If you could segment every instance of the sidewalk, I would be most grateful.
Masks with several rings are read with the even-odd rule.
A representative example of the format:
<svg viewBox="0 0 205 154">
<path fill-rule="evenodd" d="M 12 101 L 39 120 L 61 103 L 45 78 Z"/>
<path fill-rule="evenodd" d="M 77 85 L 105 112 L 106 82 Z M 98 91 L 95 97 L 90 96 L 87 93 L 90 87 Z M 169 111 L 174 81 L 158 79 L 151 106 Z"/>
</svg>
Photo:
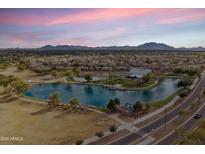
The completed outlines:
<svg viewBox="0 0 205 154">
<path fill-rule="evenodd" d="M 175 103 L 180 97 L 179 96 L 175 96 L 171 101 L 164 106 L 146 115 L 142 117 L 131 122 L 134 126 L 135 125 L 148 119 L 162 112 L 166 109 L 170 107 L 175 104 Z"/>
</svg>

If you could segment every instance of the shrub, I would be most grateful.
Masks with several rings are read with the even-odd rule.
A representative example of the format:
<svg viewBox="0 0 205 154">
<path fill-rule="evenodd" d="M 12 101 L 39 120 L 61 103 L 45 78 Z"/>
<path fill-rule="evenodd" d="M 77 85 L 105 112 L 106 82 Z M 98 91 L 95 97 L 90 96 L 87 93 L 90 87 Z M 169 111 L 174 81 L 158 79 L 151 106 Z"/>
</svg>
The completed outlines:
<svg viewBox="0 0 205 154">
<path fill-rule="evenodd" d="M 109 131 L 113 133 L 116 132 L 117 128 L 115 125 L 112 125 L 109 129 Z"/>
<path fill-rule="evenodd" d="M 73 106 L 81 104 L 80 103 L 80 101 L 76 98 L 72 98 L 74 99 L 71 99 L 69 103 Z"/>
<path fill-rule="evenodd" d="M 177 84 L 178 87 L 187 87 L 191 85 L 192 83 L 192 81 L 190 80 L 180 80 Z"/>
<path fill-rule="evenodd" d="M 85 80 L 88 82 L 92 80 L 93 78 L 93 73 L 89 72 L 87 73 L 85 73 L 84 76 Z"/>
<path fill-rule="evenodd" d="M 105 134 L 101 131 L 97 132 L 96 131 L 96 136 L 100 138 L 102 138 L 104 135 Z"/>
</svg>

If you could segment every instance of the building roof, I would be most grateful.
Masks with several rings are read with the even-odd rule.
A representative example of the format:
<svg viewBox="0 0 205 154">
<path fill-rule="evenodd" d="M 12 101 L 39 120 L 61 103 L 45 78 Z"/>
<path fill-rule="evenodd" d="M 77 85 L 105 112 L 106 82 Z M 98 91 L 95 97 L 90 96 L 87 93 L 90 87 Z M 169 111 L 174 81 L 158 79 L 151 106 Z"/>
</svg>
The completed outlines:
<svg viewBox="0 0 205 154">
<path fill-rule="evenodd" d="M 146 74 L 151 72 L 151 69 L 143 68 L 133 68 L 129 71 L 129 75 L 132 76 L 142 77 L 142 76 L 146 75 Z"/>
</svg>

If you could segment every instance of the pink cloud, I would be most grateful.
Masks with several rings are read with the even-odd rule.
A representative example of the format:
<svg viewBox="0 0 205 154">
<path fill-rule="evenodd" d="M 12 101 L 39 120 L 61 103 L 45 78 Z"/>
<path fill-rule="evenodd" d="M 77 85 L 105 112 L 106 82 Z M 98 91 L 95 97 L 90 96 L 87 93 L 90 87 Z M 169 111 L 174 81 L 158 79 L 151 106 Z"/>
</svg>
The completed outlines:
<svg viewBox="0 0 205 154">
<path fill-rule="evenodd" d="M 61 37 L 56 37 L 48 38 L 50 37 L 48 36 L 57 35 L 62 35 L 62 33 L 54 32 L 16 32 L 18 33 L 10 34 L 4 37 L 4 40 L 7 40 L 11 45 L 15 45 L 17 46 L 19 45 L 25 47 L 30 47 L 31 45 L 37 47 L 44 46 L 42 45 L 49 44 L 56 45 L 63 44 L 67 44 L 78 45 L 83 43 L 87 41 L 88 41 L 88 37 L 70 37 L 65 38 Z M 47 36 L 49 37 L 44 38 L 46 36 Z"/>
<path fill-rule="evenodd" d="M 20 33 L 17 33 L 8 35 L 7 37 L 10 43 L 13 44 L 22 44 L 26 42 L 31 42 L 38 41 L 39 39 L 39 34 L 31 32 L 30 33 L 24 32 Z"/>
<path fill-rule="evenodd" d="M 168 14 L 167 17 L 165 13 L 165 16 L 161 17 L 158 21 L 159 24 L 172 24 L 183 23 L 197 21 L 204 19 L 203 20 L 205 19 L 205 13 L 204 9 L 203 11 L 195 9 L 191 10 L 193 9 L 179 9 L 177 10 L 171 14 Z"/>
<path fill-rule="evenodd" d="M 54 19 L 47 23 L 49 24 L 48 25 L 68 24 L 69 23 L 80 23 L 98 21 L 103 21 L 107 20 L 118 19 L 127 18 L 135 16 L 140 16 L 154 12 L 158 11 L 158 9 L 100 9 L 96 10 L 93 10 L 82 13 L 74 14 L 70 15 L 66 15 L 62 17 Z"/>
<path fill-rule="evenodd" d="M 40 15 L 33 12 L 32 14 L 20 14 L 12 12 L 10 13 L 4 13 L 0 14 L 0 24 L 5 24 L 24 25 L 39 26 L 43 26 L 47 25 L 48 26 L 66 24 L 76 24 L 87 23 L 98 22 L 118 20 L 130 19 L 133 17 L 137 17 L 139 20 L 147 22 L 148 21 L 152 21 L 154 18 L 156 23 L 163 24 L 169 24 L 185 22 L 194 21 L 204 19 L 205 15 L 205 11 L 201 9 L 149 9 L 144 8 L 142 9 L 130 9 L 128 8 L 124 9 L 122 8 L 118 9 L 112 8 L 114 9 L 92 9 L 75 13 L 67 14 L 58 14 L 54 15 L 54 14 L 50 15 L 49 13 Z"/>
<path fill-rule="evenodd" d="M 41 16 L 35 15 L 31 15 L 23 14 L 25 15 L 13 14 L 0 14 L 0 24 L 7 24 L 22 25 L 41 25 L 46 23 L 47 21 L 48 23 L 49 17 L 47 16 Z"/>
<path fill-rule="evenodd" d="M 158 9 L 91 9 L 89 10 L 76 13 L 61 15 L 55 16 L 48 14 L 43 14 L 41 15 L 33 13 L 33 14 L 21 14 L 10 12 L 12 13 L 1 13 L 0 16 L 0 24 L 4 24 L 25 25 L 52 25 L 66 24 L 73 23 L 81 23 L 98 21 L 102 21 L 115 19 L 128 18 L 134 16 L 138 16 L 147 14 L 158 11 Z"/>
</svg>

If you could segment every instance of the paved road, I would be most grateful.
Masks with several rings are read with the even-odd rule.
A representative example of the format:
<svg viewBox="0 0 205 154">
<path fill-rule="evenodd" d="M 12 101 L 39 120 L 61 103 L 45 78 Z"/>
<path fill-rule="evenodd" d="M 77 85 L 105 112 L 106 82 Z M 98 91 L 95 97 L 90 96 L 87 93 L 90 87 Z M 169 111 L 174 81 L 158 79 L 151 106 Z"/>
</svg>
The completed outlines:
<svg viewBox="0 0 205 154">
<path fill-rule="evenodd" d="M 130 143 L 130 141 L 135 141 L 136 139 L 140 139 L 141 137 L 142 136 L 137 133 L 132 133 L 128 135 L 129 136 L 123 137 L 123 138 L 111 143 L 111 145 L 125 145 L 125 143 Z"/>
<path fill-rule="evenodd" d="M 179 138 L 179 136 L 177 136 L 177 135 L 173 130 L 173 132 L 164 138 L 159 142 L 157 142 L 157 144 L 162 145 L 167 145 L 176 144 L 176 142 Z M 187 121 L 186 122 L 182 127 L 184 131 L 188 131 L 198 126 L 197 125 L 198 120 L 194 119 L 194 115 L 195 115 L 194 113 L 193 116 Z M 202 113 L 202 118 L 200 119 L 205 118 L 205 102 L 202 107 L 198 112 Z"/>
<path fill-rule="evenodd" d="M 202 78 L 200 82 L 198 84 L 196 88 L 191 94 L 191 95 L 188 96 L 187 99 L 186 99 L 181 103 L 180 104 L 180 105 L 175 108 L 168 113 L 167 113 L 166 117 L 166 121 L 168 121 L 172 119 L 176 116 L 177 116 L 179 111 L 188 107 L 192 101 L 193 102 L 197 97 L 199 97 L 201 91 L 203 87 L 204 85 L 205 87 L 205 77 L 203 78 Z M 152 129 L 155 129 L 164 124 L 165 118 L 164 116 L 158 119 L 158 120 L 153 122 L 146 126 L 141 129 L 143 132 L 148 133 L 152 131 Z"/>
<path fill-rule="evenodd" d="M 192 102 L 198 97 L 199 97 L 200 93 L 202 89 L 205 85 L 205 77 L 203 76 L 192 92 L 182 103 L 166 114 L 166 120 L 167 122 L 171 120 L 177 116 L 178 116 L 178 112 L 182 109 L 187 108 L 190 104 Z M 150 133 L 153 130 L 158 128 L 163 125 L 164 125 L 165 118 L 164 116 L 156 120 L 142 128 L 141 127 L 141 131 L 146 133 Z M 126 145 L 131 143 L 135 140 L 137 139 L 139 134 L 133 133 L 129 134 L 131 135 L 125 136 L 125 137 L 118 140 L 111 144 L 121 144 Z M 142 133 L 141 137 L 142 135 L 143 137 L 144 133 Z"/>
</svg>

